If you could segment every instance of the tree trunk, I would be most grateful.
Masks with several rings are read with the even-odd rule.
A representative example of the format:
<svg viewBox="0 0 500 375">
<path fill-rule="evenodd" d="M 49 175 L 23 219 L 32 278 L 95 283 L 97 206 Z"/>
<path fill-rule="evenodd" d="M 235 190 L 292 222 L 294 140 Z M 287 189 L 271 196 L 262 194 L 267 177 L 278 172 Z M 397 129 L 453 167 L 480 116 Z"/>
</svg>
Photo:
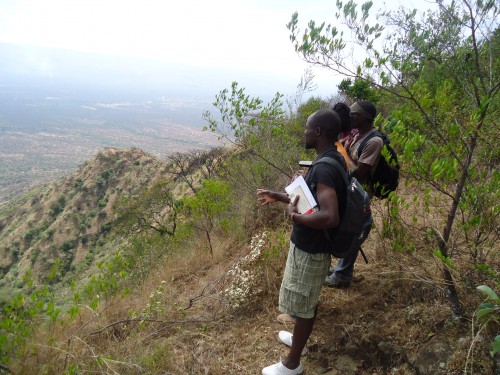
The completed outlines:
<svg viewBox="0 0 500 375">
<path fill-rule="evenodd" d="M 213 248 L 212 246 L 210 232 L 208 231 L 206 231 L 206 235 L 208 240 L 209 248 L 210 253 L 212 258 L 213 258 Z"/>
<path fill-rule="evenodd" d="M 443 270 L 443 275 L 446 283 L 448 299 L 451 305 L 452 311 L 455 318 L 460 320 L 463 319 L 463 312 L 455 285 L 450 271 L 446 265 Z"/>
<path fill-rule="evenodd" d="M 447 244 L 449 240 L 459 204 L 462 198 L 464 188 L 468 175 L 468 171 L 472 160 L 472 156 L 477 143 L 477 137 L 475 134 L 471 139 L 469 146 L 469 152 L 465 163 L 462 168 L 461 178 L 456 188 L 451 209 L 449 213 L 447 223 L 442 238 L 439 242 L 439 249 L 444 257 L 448 257 L 448 251 Z M 463 319 L 463 312 L 453 278 L 450 271 L 446 265 L 444 265 L 443 274 L 447 289 L 449 299 L 453 313 L 457 319 Z M 481 119 L 480 126 L 482 123 Z"/>
</svg>

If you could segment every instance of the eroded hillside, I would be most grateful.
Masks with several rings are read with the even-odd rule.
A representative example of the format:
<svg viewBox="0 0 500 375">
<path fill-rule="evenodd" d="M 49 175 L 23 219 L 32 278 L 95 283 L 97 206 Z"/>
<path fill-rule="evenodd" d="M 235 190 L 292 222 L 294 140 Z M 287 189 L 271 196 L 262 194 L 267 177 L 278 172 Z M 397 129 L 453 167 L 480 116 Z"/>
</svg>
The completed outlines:
<svg viewBox="0 0 500 375">
<path fill-rule="evenodd" d="M 204 157 L 194 152 L 182 158 L 178 155 L 168 160 L 161 160 L 136 148 L 128 149 L 120 149 L 108 148 L 80 166 L 75 173 L 49 185 L 37 188 L 21 198 L 13 202 L 0 213 L 0 269 L 2 277 L 0 283 L 7 288 L 23 286 L 23 277 L 30 268 L 32 276 L 37 283 L 54 284 L 61 280 L 68 272 L 80 274 L 92 264 L 104 245 L 109 246 L 109 241 L 106 237 L 111 229 L 114 216 L 114 207 L 117 197 L 122 196 L 131 197 L 160 178 L 178 180 L 176 195 L 182 195 L 187 187 L 185 181 L 196 181 L 195 176 L 187 180 L 181 172 L 191 173 L 192 164 L 204 162 Z"/>
</svg>

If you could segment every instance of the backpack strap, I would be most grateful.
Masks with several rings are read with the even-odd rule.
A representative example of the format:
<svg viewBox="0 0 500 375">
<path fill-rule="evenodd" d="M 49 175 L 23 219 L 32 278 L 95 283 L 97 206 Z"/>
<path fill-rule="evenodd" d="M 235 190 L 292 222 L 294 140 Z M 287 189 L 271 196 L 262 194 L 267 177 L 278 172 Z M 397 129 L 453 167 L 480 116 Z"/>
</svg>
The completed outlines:
<svg viewBox="0 0 500 375">
<path fill-rule="evenodd" d="M 348 173 L 343 167 L 337 160 L 333 158 L 328 156 L 324 156 L 317 161 L 312 164 L 313 165 L 320 163 L 325 163 L 333 166 L 336 170 L 342 177 L 346 186 L 348 186 L 349 182 Z"/>
<path fill-rule="evenodd" d="M 363 139 L 359 146 L 357 151 L 358 153 L 358 160 L 361 155 L 363 149 L 367 143 L 370 139 L 376 136 L 381 138 L 383 141 L 385 145 L 386 141 L 385 138 L 380 132 L 376 130 L 368 135 L 367 137 Z"/>
<path fill-rule="evenodd" d="M 351 178 L 351 174 L 345 170 L 343 166 L 336 159 L 329 156 L 324 156 L 311 164 L 310 171 L 315 164 L 323 163 L 330 165 L 334 167 L 337 172 L 341 175 L 345 185 L 346 189 L 348 189 Z M 316 193 L 316 183 L 311 181 L 311 190 L 317 200 Z M 345 213 L 345 208 L 341 216 Z"/>
</svg>

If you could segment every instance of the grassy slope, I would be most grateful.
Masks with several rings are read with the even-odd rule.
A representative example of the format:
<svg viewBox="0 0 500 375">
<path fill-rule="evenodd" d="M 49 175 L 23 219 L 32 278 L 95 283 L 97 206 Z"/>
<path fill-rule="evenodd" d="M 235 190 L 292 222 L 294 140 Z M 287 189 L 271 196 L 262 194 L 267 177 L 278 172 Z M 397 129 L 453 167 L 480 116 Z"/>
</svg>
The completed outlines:
<svg viewBox="0 0 500 375">
<path fill-rule="evenodd" d="M 220 295 L 232 279 L 226 272 L 251 251 L 248 245 L 230 241 L 218 242 L 215 257 L 210 258 L 202 240 L 193 242 L 189 249 L 178 250 L 152 271 L 147 281 L 129 296 L 115 299 L 102 304 L 96 314 L 85 308 L 78 319 L 70 324 L 38 332 L 36 343 L 52 342 L 47 346 L 31 346 L 35 353 L 16 365 L 15 372 L 31 374 L 34 368 L 49 373 L 62 373 L 69 363 L 77 364 L 83 373 L 158 374 L 257 374 L 265 366 L 276 361 L 287 354 L 287 348 L 276 340 L 280 329 L 293 329 L 276 321 L 278 289 L 287 246 L 271 235 L 263 251 L 279 246 L 280 253 L 264 257 L 249 267 L 259 277 L 249 286 L 262 291 L 247 299 L 241 309 L 230 310 Z M 308 345 L 311 351 L 303 360 L 309 374 L 324 368 L 333 368 L 338 357 L 347 354 L 357 362 L 360 374 L 408 374 L 407 364 L 420 346 L 436 335 L 449 342 L 455 352 L 449 363 L 449 374 L 459 373 L 463 369 L 470 343 L 470 337 L 464 341 L 470 334 L 469 325 L 452 321 L 444 293 L 429 283 L 421 268 L 415 267 L 408 256 L 386 252 L 375 230 L 371 235 L 364 248 L 370 262 L 366 265 L 360 257 L 356 266 L 356 281 L 351 289 L 323 288 L 317 321 Z M 138 312 L 146 308 L 162 280 L 167 283 L 159 299 L 159 307 L 151 315 L 152 321 L 141 323 L 129 320 L 131 310 Z M 476 354 L 475 361 L 486 361 L 487 355 L 484 342 Z"/>
<path fill-rule="evenodd" d="M 277 332 L 282 329 L 293 329 L 276 321 L 278 294 L 290 230 L 289 223 L 283 223 L 283 232 L 270 232 L 259 258 L 245 264 L 245 258 L 252 250 L 249 242 L 237 240 L 237 231 L 215 234 L 216 242 L 214 257 L 210 257 L 204 236 L 195 237 L 177 247 L 153 269 L 143 283 L 129 294 L 102 301 L 95 312 L 88 306 L 81 306 L 80 314 L 72 321 L 41 324 L 20 358 L 13 359 L 9 366 L 15 374 L 41 374 L 83 373 L 156 374 L 247 374 L 260 373 L 261 368 L 277 361 L 287 353 L 287 348 L 277 341 Z M 439 284 L 439 272 L 431 251 L 424 247 L 418 250 L 420 257 L 389 251 L 390 241 L 381 237 L 378 229 L 385 210 L 384 202 L 374 201 L 374 208 L 377 225 L 364 247 L 369 260 L 367 265 L 360 256 L 356 266 L 356 281 L 352 288 L 341 290 L 324 288 L 320 300 L 319 314 L 309 344 L 310 352 L 303 360 L 308 373 L 314 373 L 317 369 L 332 368 L 339 356 L 347 354 L 357 361 L 360 374 L 410 374 L 407 366 L 419 347 L 436 335 L 448 341 L 455 351 L 448 365 L 448 374 L 462 372 L 471 342 L 470 324 L 452 321 L 444 290 Z M 224 296 L 224 291 L 240 278 L 227 271 L 234 270 L 235 263 L 255 277 L 237 285 L 248 286 L 252 294 L 244 300 L 238 309 L 231 308 L 231 300 Z M 474 345 L 474 361 L 488 365 L 488 342 L 482 341 Z M 480 301 L 478 296 L 471 295 L 464 299 L 469 318 Z M 401 195 L 412 193 L 412 189 L 401 186 Z M 410 207 L 411 216 L 415 213 L 415 207 Z"/>
</svg>

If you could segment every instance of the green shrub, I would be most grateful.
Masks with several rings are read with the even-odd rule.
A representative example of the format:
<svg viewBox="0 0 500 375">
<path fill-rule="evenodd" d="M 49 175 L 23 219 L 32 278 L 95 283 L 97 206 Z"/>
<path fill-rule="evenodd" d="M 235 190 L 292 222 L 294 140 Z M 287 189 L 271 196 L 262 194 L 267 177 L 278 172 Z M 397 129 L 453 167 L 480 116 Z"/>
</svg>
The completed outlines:
<svg viewBox="0 0 500 375">
<path fill-rule="evenodd" d="M 34 228 L 27 231 L 23 237 L 27 246 L 29 246 L 36 235 L 38 231 Z"/>
<path fill-rule="evenodd" d="M 81 191 L 83 187 L 84 183 L 82 179 L 78 178 L 75 182 L 74 187 L 77 191 Z"/>
<path fill-rule="evenodd" d="M 30 255 L 30 261 L 32 265 L 33 265 L 38 258 L 39 255 L 41 251 L 39 247 L 36 247 L 32 249 Z"/>
<path fill-rule="evenodd" d="M 48 229 L 46 229 L 41 235 L 41 239 L 48 241 L 48 240 L 52 239 L 54 233 L 54 229 L 50 228 Z"/>
<path fill-rule="evenodd" d="M 51 207 L 49 213 L 51 216 L 55 218 L 56 217 L 64 210 L 64 206 L 62 206 L 58 203 L 54 203 Z"/>
<path fill-rule="evenodd" d="M 61 249 L 62 251 L 66 252 L 74 248 L 75 246 L 75 242 L 73 241 L 65 241 L 62 246 Z"/>
<path fill-rule="evenodd" d="M 112 224 L 109 222 L 101 226 L 100 232 L 103 234 L 108 234 L 112 227 Z"/>
</svg>

